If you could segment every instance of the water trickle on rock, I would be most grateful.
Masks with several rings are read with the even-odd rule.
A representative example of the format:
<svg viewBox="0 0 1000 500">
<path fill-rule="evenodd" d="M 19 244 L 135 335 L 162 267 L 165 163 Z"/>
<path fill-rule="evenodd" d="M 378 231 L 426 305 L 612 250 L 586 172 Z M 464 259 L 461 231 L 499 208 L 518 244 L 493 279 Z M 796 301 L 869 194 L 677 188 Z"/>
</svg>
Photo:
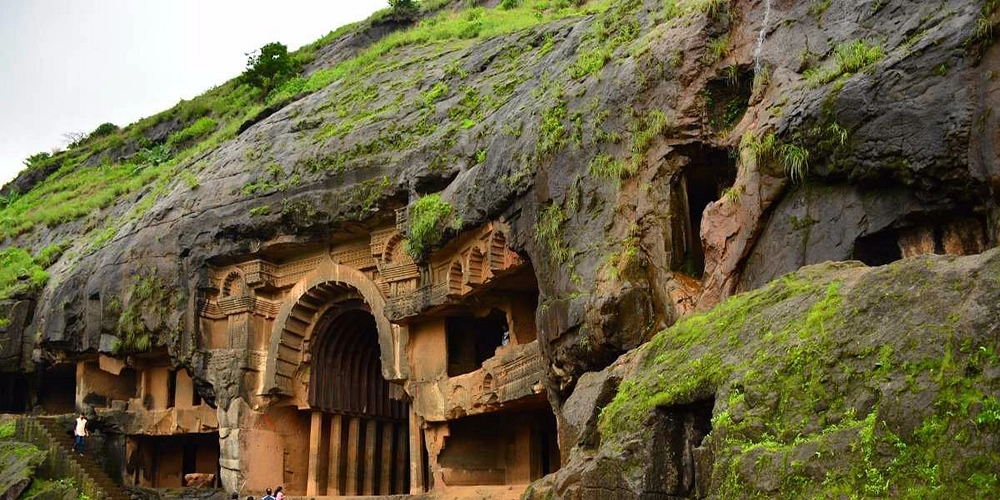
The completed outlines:
<svg viewBox="0 0 1000 500">
<path fill-rule="evenodd" d="M 771 6 L 771 0 L 764 0 L 765 6 L 765 11 L 764 16 L 759 33 L 758 34 L 756 45 L 754 52 L 754 74 L 756 75 L 760 74 L 762 69 L 760 57 L 762 45 L 764 40 L 769 21 Z"/>
</svg>

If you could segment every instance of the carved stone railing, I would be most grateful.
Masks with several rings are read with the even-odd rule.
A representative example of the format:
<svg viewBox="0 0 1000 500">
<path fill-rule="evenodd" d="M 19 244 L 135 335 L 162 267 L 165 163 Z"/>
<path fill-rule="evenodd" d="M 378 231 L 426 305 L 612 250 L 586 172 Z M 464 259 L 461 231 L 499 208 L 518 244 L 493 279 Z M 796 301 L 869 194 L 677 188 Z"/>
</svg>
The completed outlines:
<svg viewBox="0 0 1000 500">
<path fill-rule="evenodd" d="M 390 321 L 396 321 L 419 314 L 434 306 L 444 304 L 449 300 L 447 282 L 431 286 L 423 286 L 411 292 L 389 298 L 386 302 L 384 313 Z"/>
<path fill-rule="evenodd" d="M 536 342 L 527 345 L 515 358 L 504 362 L 492 370 L 493 378 L 493 390 L 497 393 L 500 403 L 516 400 L 535 393 L 534 387 L 544 377 L 545 361 Z"/>
</svg>

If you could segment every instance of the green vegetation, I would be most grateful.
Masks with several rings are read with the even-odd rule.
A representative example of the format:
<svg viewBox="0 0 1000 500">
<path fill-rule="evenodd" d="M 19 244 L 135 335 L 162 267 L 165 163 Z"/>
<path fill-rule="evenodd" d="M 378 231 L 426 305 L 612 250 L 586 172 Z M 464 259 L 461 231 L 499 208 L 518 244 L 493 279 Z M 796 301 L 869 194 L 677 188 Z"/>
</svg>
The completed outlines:
<svg viewBox="0 0 1000 500">
<path fill-rule="evenodd" d="M 720 37 L 709 41 L 707 52 L 705 58 L 707 64 L 714 64 L 725 58 L 729 51 L 729 39 L 727 34 Z"/>
<path fill-rule="evenodd" d="M 566 139 L 566 128 L 563 121 L 567 115 L 566 102 L 560 98 L 555 104 L 545 110 L 542 115 L 541 119 L 537 151 L 539 155 L 543 155 L 554 152 L 561 148 L 564 144 Z"/>
<path fill-rule="evenodd" d="M 429 90 L 423 94 L 422 99 L 425 106 L 430 107 L 436 102 L 447 96 L 449 90 L 449 86 L 443 82 L 438 82 Z"/>
<path fill-rule="evenodd" d="M 781 278 L 761 289 L 731 297 L 712 310 L 684 318 L 638 350 L 614 399 L 600 412 L 601 444 L 628 458 L 630 448 L 649 435 L 648 419 L 655 409 L 669 409 L 715 397 L 712 431 L 704 445 L 714 451 L 713 485 L 720 481 L 719 498 L 866 498 L 870 497 L 935 498 L 945 494 L 959 498 L 994 498 L 1000 491 L 996 465 L 1000 460 L 991 438 L 1000 427 L 1000 403 L 991 391 L 991 374 L 1000 366 L 996 344 L 978 330 L 974 320 L 947 313 L 965 298 L 970 285 L 968 275 L 933 271 L 923 262 L 902 262 L 871 272 L 848 288 L 826 271 L 806 270 Z M 906 337 L 913 328 L 920 328 L 920 336 Z M 995 262 L 982 272 L 995 272 Z M 885 325 L 885 318 L 893 318 L 893 326 Z"/>
<path fill-rule="evenodd" d="M 474 8 L 460 11 L 444 10 L 423 19 L 413 28 L 391 33 L 353 58 L 306 76 L 293 76 L 298 66 L 314 57 L 319 47 L 359 26 L 342 27 L 291 55 L 277 44 L 268 44 L 249 59 L 246 74 L 193 99 L 181 102 L 169 110 L 120 129 L 106 124 L 58 154 L 40 153 L 24 161 L 28 168 L 52 172 L 46 180 L 25 193 L 9 192 L 0 199 L 0 242 L 45 227 L 53 227 L 84 218 L 79 229 L 87 252 L 99 248 L 112 239 L 126 222 L 140 218 L 162 196 L 179 184 L 195 190 L 197 183 L 191 163 L 218 145 L 235 137 L 237 128 L 263 110 L 262 94 L 271 105 L 302 93 L 315 91 L 343 78 L 350 98 L 331 103 L 338 120 L 301 117 L 302 128 L 319 127 L 316 140 L 343 136 L 359 126 L 373 121 L 400 106 L 402 95 L 395 100 L 379 100 L 380 86 L 356 84 L 399 63 L 387 57 L 404 47 L 433 44 L 460 46 L 471 40 L 506 34 L 564 17 L 602 12 L 612 3 L 607 0 L 582 4 L 546 0 L 509 4 L 497 9 Z M 526 48 L 514 47 L 497 61 L 506 66 L 505 77 L 484 88 L 461 87 L 462 99 L 448 113 L 456 123 L 446 125 L 428 115 L 415 124 L 402 124 L 348 150 L 324 157 L 301 159 L 306 171 L 329 170 L 338 171 L 362 158 L 412 146 L 415 137 L 428 136 L 441 129 L 442 149 L 456 140 L 455 131 L 472 128 L 487 113 L 505 103 L 529 75 L 520 69 L 517 58 Z M 146 192 L 140 201 L 112 218 L 102 217 L 110 207 L 139 192 Z M 254 194 L 267 191 L 265 183 L 279 184 L 295 182 L 291 179 L 274 180 L 266 171 L 257 189 L 246 188 Z M 441 2 L 422 2 L 418 8 L 429 13 L 445 5 Z M 167 140 L 156 142 L 149 137 L 162 137 L 163 126 L 169 124 Z M 115 151 L 138 151 L 129 157 Z M 436 162 L 450 161 L 444 152 Z M 550 33 L 546 42 L 551 49 L 553 39 Z M 561 142 L 557 129 L 552 138 Z M 462 78 L 463 69 L 453 74 Z"/>
<path fill-rule="evenodd" d="M 568 218 L 559 204 L 551 203 L 540 212 L 535 226 L 535 240 L 548 254 L 555 263 L 563 263 L 569 259 L 571 251 L 563 235 L 563 225 Z"/>
<path fill-rule="evenodd" d="M 167 330 L 166 317 L 170 312 L 176 310 L 183 297 L 172 294 L 156 273 L 150 270 L 142 270 L 132 276 L 132 280 L 126 292 L 124 305 L 114 297 L 105 304 L 105 313 L 110 317 L 118 317 L 116 332 L 118 339 L 113 348 L 115 352 L 123 354 L 144 352 L 156 345 L 162 344 L 165 339 L 159 336 Z M 145 318 L 149 318 L 158 324 L 150 328 Z"/>
<path fill-rule="evenodd" d="M 589 164 L 589 172 L 596 177 L 609 180 L 617 183 L 634 175 L 639 171 L 645 161 L 645 157 L 655 138 L 660 137 L 668 126 L 666 115 L 661 110 L 654 110 L 646 115 L 633 115 L 630 127 L 630 135 L 631 139 L 628 158 L 624 160 L 617 159 L 610 155 L 601 153 L 595 156 Z"/>
<path fill-rule="evenodd" d="M 88 139 L 95 139 L 105 137 L 110 135 L 118 131 L 119 127 L 112 123 L 107 122 L 98 126 L 88 137 Z"/>
<path fill-rule="evenodd" d="M 808 173 L 808 165 L 809 151 L 803 147 L 792 143 L 784 144 L 779 142 L 773 133 L 766 134 L 758 137 L 748 130 L 741 139 L 740 148 L 740 161 L 754 169 L 760 166 L 769 166 L 776 163 L 782 165 L 785 174 L 792 182 L 801 182 Z"/>
<path fill-rule="evenodd" d="M 816 86 L 830 82 L 841 76 L 864 70 L 882 60 L 885 56 L 885 51 L 881 44 L 862 40 L 856 40 L 837 45 L 834 50 L 835 64 L 829 67 L 808 69 L 804 74 L 805 78 L 811 85 Z"/>
<path fill-rule="evenodd" d="M 256 51 L 249 53 L 245 71 L 241 76 L 241 81 L 249 86 L 260 89 L 262 97 L 267 97 L 273 89 L 284 83 L 296 75 L 299 70 L 299 62 L 289 54 L 286 46 L 278 42 L 270 42 Z"/>
<path fill-rule="evenodd" d="M 607 8 L 607 2 L 599 2 L 592 5 L 585 4 L 578 6 L 559 0 L 539 0 L 527 5 L 506 9 L 488 9 L 477 7 L 458 12 L 447 10 L 421 20 L 414 28 L 389 34 L 363 51 L 356 57 L 342 62 L 332 67 L 319 70 L 306 77 L 297 77 L 288 81 L 269 96 L 269 102 L 277 102 L 291 97 L 301 92 L 314 92 L 338 80 L 347 79 L 358 81 L 384 68 L 384 56 L 403 47 L 446 42 L 489 38 L 526 29 L 552 20 L 602 11 Z"/>
<path fill-rule="evenodd" d="M 65 499 L 66 498 L 76 498 L 80 500 L 82 495 L 78 493 L 75 482 L 71 478 L 51 479 L 43 479 L 39 477 L 34 477 L 28 489 L 23 492 L 18 500 L 50 499 L 55 498 Z"/>
<path fill-rule="evenodd" d="M 1000 10 L 1000 0 L 985 0 L 976 21 L 975 29 L 971 37 L 966 41 L 965 45 L 967 49 L 972 49 L 979 58 L 989 48 L 995 40 L 996 13 Z"/>
<path fill-rule="evenodd" d="M 167 142 L 168 146 L 186 143 L 193 140 L 202 138 L 214 131 L 218 128 L 218 123 L 215 119 L 206 116 L 198 119 L 193 124 L 178 132 L 170 136 Z"/>
<path fill-rule="evenodd" d="M 17 247 L 10 247 L 0 251 L 0 300 L 36 292 L 44 286 L 48 279 L 48 273 L 44 270 L 58 259 L 64 249 L 63 245 L 53 244 L 42 249 L 34 258 L 27 252 Z"/>
<path fill-rule="evenodd" d="M 16 431 L 16 421 L 13 419 L 8 419 L 0 425 L 0 440 L 9 439 L 15 435 Z"/>
<path fill-rule="evenodd" d="M 641 0 L 623 0 L 613 4 L 611 8 L 600 14 L 596 22 L 581 47 L 576 60 L 570 68 L 570 78 L 578 79 L 598 72 L 611 60 L 616 49 L 637 39 L 641 33 L 637 15 L 642 5 Z"/>
<path fill-rule="evenodd" d="M 445 233 L 450 230 L 456 230 L 461 227 L 461 218 L 456 215 L 454 207 L 442 199 L 439 194 L 431 194 L 421 198 L 414 203 L 409 213 L 409 227 L 406 245 L 406 252 L 415 260 L 422 260 L 430 250 L 442 241 Z"/>
</svg>

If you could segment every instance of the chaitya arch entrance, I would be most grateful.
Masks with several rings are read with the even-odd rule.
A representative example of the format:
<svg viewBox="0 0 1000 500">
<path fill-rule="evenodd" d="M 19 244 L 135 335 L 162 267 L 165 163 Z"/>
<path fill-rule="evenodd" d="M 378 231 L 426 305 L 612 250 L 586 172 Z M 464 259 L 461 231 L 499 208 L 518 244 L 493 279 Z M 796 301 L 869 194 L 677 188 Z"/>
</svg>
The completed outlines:
<svg viewBox="0 0 1000 500">
<path fill-rule="evenodd" d="M 308 399 L 312 411 L 308 491 L 308 495 L 386 495 L 407 493 L 409 485 L 409 461 L 408 405 L 404 400 L 401 386 L 389 383 L 382 375 L 376 321 L 368 305 L 362 299 L 350 298 L 329 306 L 316 323 L 313 333 Z"/>
</svg>

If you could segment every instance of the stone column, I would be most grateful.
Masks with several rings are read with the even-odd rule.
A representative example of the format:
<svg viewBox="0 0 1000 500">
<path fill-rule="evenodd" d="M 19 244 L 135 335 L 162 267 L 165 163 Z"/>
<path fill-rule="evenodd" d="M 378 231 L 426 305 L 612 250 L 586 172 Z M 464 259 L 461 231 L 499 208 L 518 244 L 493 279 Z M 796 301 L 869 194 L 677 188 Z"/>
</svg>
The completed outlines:
<svg viewBox="0 0 1000 500">
<path fill-rule="evenodd" d="M 309 457 L 307 475 L 306 491 L 307 496 L 316 496 L 320 494 L 319 489 L 320 459 L 322 440 L 323 424 L 323 414 L 318 411 L 313 411 L 311 417 L 311 423 L 309 441 Z"/>
<path fill-rule="evenodd" d="M 365 462 L 364 473 L 364 482 L 363 486 L 365 495 L 373 495 L 375 484 L 375 462 L 377 421 L 373 419 L 369 419 L 366 423 L 364 458 Z"/>
<path fill-rule="evenodd" d="M 396 475 L 395 482 L 395 493 L 402 494 L 406 491 L 405 476 L 405 472 L 408 466 L 408 456 L 406 452 L 408 439 L 407 424 L 396 424 L 394 427 L 396 431 L 395 465 L 394 470 Z"/>
<path fill-rule="evenodd" d="M 385 422 L 381 424 L 382 432 L 382 446 L 380 456 L 380 482 L 378 494 L 383 495 L 391 494 L 391 476 L 393 465 L 392 447 L 393 441 L 393 426 L 392 422 Z"/>
<path fill-rule="evenodd" d="M 330 446 L 329 445 L 327 495 L 332 496 L 337 496 L 341 495 L 340 486 L 341 446 L 342 432 L 342 416 L 334 413 L 331 417 L 329 436 Z"/>
<path fill-rule="evenodd" d="M 348 428 L 348 441 L 346 459 L 346 480 L 345 495 L 358 495 L 358 462 L 359 458 L 358 454 L 360 427 L 360 419 L 357 417 L 350 417 Z"/>
<path fill-rule="evenodd" d="M 410 475 L 410 495 L 421 494 L 425 492 L 425 487 L 423 473 L 424 468 L 422 451 L 424 446 L 423 434 L 418 422 L 418 418 L 411 406 L 409 414 L 409 427 Z"/>
</svg>

